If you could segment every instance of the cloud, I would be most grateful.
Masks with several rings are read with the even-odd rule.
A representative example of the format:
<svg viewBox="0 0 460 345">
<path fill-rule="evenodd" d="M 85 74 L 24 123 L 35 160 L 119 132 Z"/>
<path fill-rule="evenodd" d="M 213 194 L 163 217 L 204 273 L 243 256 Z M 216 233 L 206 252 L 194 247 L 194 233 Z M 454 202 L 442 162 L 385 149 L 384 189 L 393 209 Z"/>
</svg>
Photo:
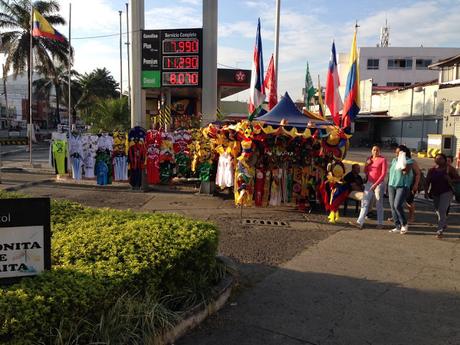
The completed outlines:
<svg viewBox="0 0 460 345">
<path fill-rule="evenodd" d="M 190 5 L 201 6 L 202 0 L 180 0 L 180 3 L 188 4 Z"/>
<path fill-rule="evenodd" d="M 78 33 L 77 37 L 83 35 L 98 35 L 118 32 L 119 28 L 119 18 L 118 9 L 113 9 L 109 1 L 103 0 L 79 0 L 77 1 L 71 1 L 72 5 L 72 20 L 71 24 L 73 33 Z M 61 14 L 68 23 L 69 15 L 69 0 L 60 0 Z M 123 25 L 127 25 L 125 23 L 125 13 L 123 19 Z M 123 6 L 119 10 L 125 11 L 125 7 Z M 67 35 L 66 30 L 62 32 Z"/>
<path fill-rule="evenodd" d="M 170 6 L 166 7 L 156 7 L 145 12 L 145 28 L 152 29 L 162 29 L 185 28 L 193 28 L 202 26 L 202 15 L 199 8 L 188 6 Z"/>
<path fill-rule="evenodd" d="M 244 49 L 232 48 L 234 47 L 218 46 L 218 62 L 222 67 L 229 66 L 236 68 L 250 69 L 251 67 L 252 56 L 252 52 L 248 50 Z"/>
</svg>

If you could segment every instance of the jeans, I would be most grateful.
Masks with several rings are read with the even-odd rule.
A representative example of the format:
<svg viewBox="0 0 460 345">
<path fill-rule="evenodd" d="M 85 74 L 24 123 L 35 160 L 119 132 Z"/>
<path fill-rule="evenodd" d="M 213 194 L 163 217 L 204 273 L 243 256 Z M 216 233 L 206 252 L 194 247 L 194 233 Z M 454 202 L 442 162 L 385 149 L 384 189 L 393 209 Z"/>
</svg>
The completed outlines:
<svg viewBox="0 0 460 345">
<path fill-rule="evenodd" d="M 438 196 L 434 196 L 433 199 L 434 206 L 438 220 L 438 230 L 444 230 L 446 226 L 447 215 L 447 211 L 450 205 L 453 196 L 453 192 L 449 191 L 449 192 L 442 193 L 442 194 Z"/>
<path fill-rule="evenodd" d="M 357 222 L 361 225 L 363 225 L 365 221 L 365 218 L 368 213 L 372 203 L 372 200 L 375 195 L 376 202 L 377 216 L 378 224 L 382 226 L 384 219 L 384 210 L 383 206 L 384 188 L 384 183 L 379 183 L 373 191 L 370 189 L 373 184 L 371 183 L 366 183 L 363 197 L 361 203 L 361 208 L 359 216 Z"/>
<path fill-rule="evenodd" d="M 404 211 L 404 205 L 406 201 L 407 196 L 409 192 L 409 188 L 405 187 L 398 187 L 388 186 L 389 201 L 393 219 L 395 225 L 397 229 L 401 229 L 401 227 L 407 225 L 407 220 Z"/>
</svg>

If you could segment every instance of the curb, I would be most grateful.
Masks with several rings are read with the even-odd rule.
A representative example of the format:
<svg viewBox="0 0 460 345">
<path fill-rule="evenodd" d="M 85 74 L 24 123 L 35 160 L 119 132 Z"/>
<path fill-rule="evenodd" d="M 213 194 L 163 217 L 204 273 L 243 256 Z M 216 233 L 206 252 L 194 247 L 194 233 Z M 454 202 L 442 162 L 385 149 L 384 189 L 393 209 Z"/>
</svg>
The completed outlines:
<svg viewBox="0 0 460 345">
<path fill-rule="evenodd" d="M 30 182 L 25 183 L 3 189 L 4 191 L 11 192 L 18 191 L 22 189 L 37 185 L 44 183 L 52 182 L 54 180 L 50 179 L 43 179 L 45 180 L 41 180 Z"/>
<path fill-rule="evenodd" d="M 228 258 L 220 258 L 226 266 L 230 261 L 232 265 L 227 267 L 228 276 L 223 279 L 216 287 L 217 291 L 215 296 L 212 301 L 207 304 L 203 303 L 197 306 L 188 312 L 187 313 L 181 322 L 171 329 L 155 337 L 152 343 L 154 345 L 165 345 L 172 344 L 187 333 L 203 322 L 208 317 L 220 310 L 228 300 L 231 295 L 232 290 L 237 280 L 234 270 L 235 264 Z"/>
<path fill-rule="evenodd" d="M 196 191 L 177 188 L 172 188 L 166 185 L 164 186 L 159 185 L 155 186 L 150 186 L 143 190 L 132 190 L 131 186 L 127 181 L 125 185 L 99 185 L 95 182 L 97 181 L 87 180 L 92 182 L 91 184 L 87 183 L 72 182 L 72 180 L 65 180 L 51 179 L 51 181 L 57 185 L 67 187 L 76 187 L 92 189 L 109 190 L 130 192 L 143 193 L 147 193 L 151 192 L 158 193 L 163 193 L 186 194 L 192 194 Z"/>
</svg>

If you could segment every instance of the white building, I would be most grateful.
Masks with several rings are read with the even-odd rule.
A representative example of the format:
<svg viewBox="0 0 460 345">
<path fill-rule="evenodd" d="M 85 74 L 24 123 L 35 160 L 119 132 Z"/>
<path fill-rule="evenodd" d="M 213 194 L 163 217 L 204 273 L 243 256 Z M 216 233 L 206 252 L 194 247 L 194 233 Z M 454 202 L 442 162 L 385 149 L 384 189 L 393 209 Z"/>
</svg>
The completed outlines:
<svg viewBox="0 0 460 345">
<path fill-rule="evenodd" d="M 414 83 L 431 81 L 438 78 L 438 72 L 431 70 L 427 67 L 440 59 L 455 55 L 460 54 L 460 48 L 408 47 L 360 47 L 358 52 L 359 58 L 359 71 L 361 80 L 365 80 L 372 79 L 373 86 L 387 86 L 404 87 Z M 340 77 L 341 85 L 344 86 L 347 78 L 349 59 L 349 53 L 338 53 L 338 66 Z"/>
<path fill-rule="evenodd" d="M 440 102 L 444 105 L 443 110 L 443 121 L 442 134 L 447 135 L 453 135 L 454 139 L 452 147 L 454 155 L 458 157 L 460 154 L 460 54 L 441 60 L 431 65 L 430 68 L 439 75 L 439 88 L 438 97 Z"/>
</svg>

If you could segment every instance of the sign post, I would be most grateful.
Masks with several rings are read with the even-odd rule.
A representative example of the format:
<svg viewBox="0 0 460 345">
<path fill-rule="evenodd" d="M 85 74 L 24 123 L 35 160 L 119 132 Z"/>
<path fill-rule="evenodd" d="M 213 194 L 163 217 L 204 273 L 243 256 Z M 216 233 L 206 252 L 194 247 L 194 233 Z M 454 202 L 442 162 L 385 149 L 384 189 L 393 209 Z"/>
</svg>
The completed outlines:
<svg viewBox="0 0 460 345">
<path fill-rule="evenodd" d="M 50 198 L 31 198 L 27 199 L 0 199 L 0 284 L 11 284 L 17 282 L 20 278 L 34 276 L 45 270 L 49 270 L 51 266 L 50 213 Z"/>
</svg>

